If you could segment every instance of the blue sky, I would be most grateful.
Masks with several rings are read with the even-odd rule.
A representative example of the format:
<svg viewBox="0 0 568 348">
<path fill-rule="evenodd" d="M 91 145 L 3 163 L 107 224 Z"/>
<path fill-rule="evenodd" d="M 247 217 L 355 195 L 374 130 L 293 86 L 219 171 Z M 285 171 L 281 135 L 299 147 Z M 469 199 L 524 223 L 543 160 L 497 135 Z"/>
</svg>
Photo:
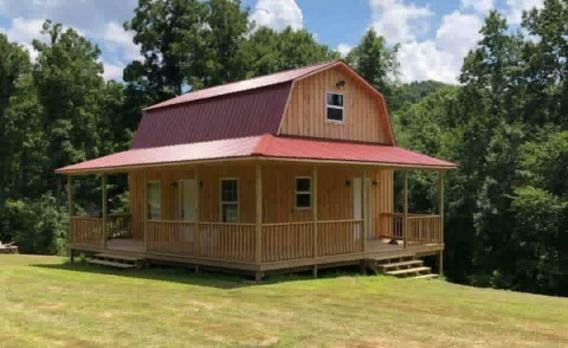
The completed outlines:
<svg viewBox="0 0 568 348">
<path fill-rule="evenodd" d="M 257 23 L 279 30 L 289 25 L 295 28 L 305 28 L 314 34 L 317 40 L 344 54 L 359 41 L 362 35 L 369 27 L 373 27 L 391 44 L 400 43 L 399 59 L 401 66 L 401 81 L 407 81 L 431 79 L 451 83 L 456 81 L 464 56 L 475 44 L 479 38 L 479 31 L 484 17 L 490 9 L 495 8 L 502 12 L 514 27 L 519 24 L 522 11 L 537 6 L 542 6 L 542 0 L 456 0 L 452 1 L 402 0 L 242 0 L 242 5 L 250 8 L 252 17 Z M 0 32 L 7 34 L 10 40 L 18 42 L 30 50 L 32 57 L 31 40 L 38 37 L 44 19 L 49 18 L 77 30 L 99 45 L 103 52 L 101 59 L 105 67 L 104 78 L 121 80 L 123 66 L 139 56 L 138 49 L 132 42 L 132 34 L 122 30 L 122 23 L 130 18 L 138 0 L 0 0 Z"/>
</svg>

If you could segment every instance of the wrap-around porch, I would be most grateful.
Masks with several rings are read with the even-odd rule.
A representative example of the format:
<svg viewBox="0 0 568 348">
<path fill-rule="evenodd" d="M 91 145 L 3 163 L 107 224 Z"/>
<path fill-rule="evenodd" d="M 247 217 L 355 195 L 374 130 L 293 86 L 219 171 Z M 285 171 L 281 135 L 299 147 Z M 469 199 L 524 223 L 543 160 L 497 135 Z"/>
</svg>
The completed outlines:
<svg viewBox="0 0 568 348">
<path fill-rule="evenodd" d="M 413 214 L 408 211 L 408 171 L 414 168 L 397 168 L 350 164 L 302 163 L 255 160 L 196 164 L 181 166 L 134 168 L 122 172 L 104 171 L 85 173 L 101 177 L 101 212 L 96 216 L 79 216 L 73 212 L 73 176 L 68 176 L 70 217 L 69 246 L 74 251 L 98 252 L 105 251 L 136 255 L 152 260 L 161 260 L 261 272 L 280 269 L 357 262 L 369 257 L 380 258 L 401 255 L 437 255 L 441 257 L 443 249 L 443 190 L 444 170 L 438 170 L 438 201 L 431 214 Z M 129 214 L 108 214 L 107 176 L 117 174 L 128 175 L 130 198 Z M 393 175 L 396 170 L 402 173 L 402 210 L 395 212 Z"/>
</svg>

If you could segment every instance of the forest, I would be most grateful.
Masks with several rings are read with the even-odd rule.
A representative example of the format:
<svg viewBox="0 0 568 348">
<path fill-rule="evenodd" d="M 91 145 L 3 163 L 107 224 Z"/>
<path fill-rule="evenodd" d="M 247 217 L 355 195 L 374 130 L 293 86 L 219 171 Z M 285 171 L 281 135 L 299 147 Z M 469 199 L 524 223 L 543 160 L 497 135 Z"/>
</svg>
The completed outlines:
<svg viewBox="0 0 568 348">
<path fill-rule="evenodd" d="M 388 42 L 371 28 L 361 38 L 359 43 L 343 58 L 386 96 L 400 146 L 458 163 L 459 168 L 446 177 L 446 279 L 458 283 L 564 296 L 568 295 L 568 0 L 546 0 L 542 9 L 525 12 L 519 30 L 512 30 L 501 13 L 492 10 L 486 17 L 477 46 L 465 56 L 458 84 L 452 86 L 432 81 L 400 83 L 396 43 Z M 318 42 L 310 31 L 287 29 L 279 31 L 257 26 L 250 20 L 250 12 L 237 1 L 225 0 L 140 0 L 131 18 L 123 27 L 133 32 L 142 58 L 125 66 L 122 82 L 104 80 L 99 48 L 78 32 L 47 20 L 33 45 L 39 56 L 33 61 L 26 50 L 0 33 L 0 241 L 15 241 L 23 253 L 64 254 L 67 229 L 65 178 L 54 174 L 54 168 L 126 149 L 140 120 L 141 108 L 185 92 L 341 57 L 338 52 Z M 425 212 L 435 206 L 435 174 L 416 171 L 409 177 L 411 211 Z M 98 183 L 83 182 L 76 196 L 87 200 L 101 195 Z M 128 199 L 119 194 L 111 206 L 120 210 Z"/>
</svg>

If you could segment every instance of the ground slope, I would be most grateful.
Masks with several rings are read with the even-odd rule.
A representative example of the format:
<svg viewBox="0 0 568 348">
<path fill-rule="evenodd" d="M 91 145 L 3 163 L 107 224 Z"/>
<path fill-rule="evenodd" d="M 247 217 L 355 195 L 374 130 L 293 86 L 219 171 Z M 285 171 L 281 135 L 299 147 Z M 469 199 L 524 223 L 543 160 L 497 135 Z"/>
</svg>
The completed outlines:
<svg viewBox="0 0 568 348">
<path fill-rule="evenodd" d="M 57 257 L 0 255 L 0 346 L 21 347 L 80 346 L 84 347 L 171 346 L 303 346 L 468 347 L 542 347 L 568 346 L 568 299 L 460 286 L 437 280 L 400 280 L 383 277 L 350 275 L 318 279 L 284 277 L 261 285 L 251 285 L 242 278 L 203 273 L 196 275 L 181 269 L 151 269 L 143 271 L 109 271 L 95 266 L 66 264 Z"/>
</svg>

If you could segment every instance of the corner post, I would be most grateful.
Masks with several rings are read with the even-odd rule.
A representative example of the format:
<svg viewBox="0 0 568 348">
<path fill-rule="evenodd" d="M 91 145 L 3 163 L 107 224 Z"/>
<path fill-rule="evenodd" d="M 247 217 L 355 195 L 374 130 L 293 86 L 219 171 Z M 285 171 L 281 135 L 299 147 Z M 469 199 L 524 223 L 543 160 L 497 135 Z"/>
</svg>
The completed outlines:
<svg viewBox="0 0 568 348">
<path fill-rule="evenodd" d="M 369 191 L 368 178 L 368 170 L 365 168 L 363 171 L 363 175 L 362 188 L 363 192 L 362 197 L 363 201 L 362 210 L 363 215 L 362 228 L 362 234 L 361 236 L 362 240 L 362 251 L 365 253 L 367 250 L 367 239 L 369 227 Z"/>
<path fill-rule="evenodd" d="M 142 188 L 142 208 L 143 212 L 142 216 L 143 226 L 143 236 L 144 240 L 145 250 L 148 251 L 148 235 L 147 231 L 148 209 L 147 184 L 147 169 L 143 169 Z"/>
<path fill-rule="evenodd" d="M 68 246 L 71 241 L 72 243 L 73 225 L 72 221 L 73 215 L 73 179 L 71 175 L 67 175 L 67 198 L 69 223 L 68 230 L 67 240 L 68 244 Z M 70 262 L 73 263 L 74 259 L 74 254 L 73 249 L 70 249 Z"/>
<path fill-rule="evenodd" d="M 405 248 L 407 247 L 408 233 L 408 175 L 407 170 L 403 170 L 403 219 L 402 223 L 403 231 L 403 247 Z"/>
<path fill-rule="evenodd" d="M 438 174 L 439 174 L 438 189 L 438 196 L 439 194 L 438 201 L 439 205 L 438 210 L 440 217 L 440 243 L 445 246 L 444 237 L 444 180 L 444 171 L 440 170 Z M 441 277 L 443 274 L 443 249 L 439 255 L 439 273 Z"/>
<path fill-rule="evenodd" d="M 107 205 L 107 176 L 106 174 L 102 174 L 101 183 L 102 181 L 102 244 L 103 248 L 106 248 L 107 240 L 107 222 L 108 218 Z"/>
<path fill-rule="evenodd" d="M 196 207 L 194 224 L 195 234 L 196 247 L 194 248 L 194 252 L 196 256 L 202 256 L 202 244 L 201 240 L 202 240 L 200 233 L 201 209 L 200 201 L 201 199 L 201 188 L 199 172 L 199 166 L 195 166 L 194 173 L 194 177 L 196 184 Z M 196 265 L 196 274 L 199 270 L 199 265 Z"/>
<path fill-rule="evenodd" d="M 313 215 L 313 234 L 312 238 L 313 248 L 313 256 L 315 259 L 318 255 L 318 168 L 315 164 L 312 169 L 313 185 L 312 191 L 313 193 L 313 203 L 312 201 L 313 209 L 312 207 Z"/>
<path fill-rule="evenodd" d="M 256 213 L 255 246 L 255 264 L 260 265 L 262 261 L 262 223 L 263 219 L 262 210 L 262 168 L 261 164 L 257 163 L 255 167 L 256 176 L 256 187 L 255 191 L 256 197 Z"/>
</svg>

